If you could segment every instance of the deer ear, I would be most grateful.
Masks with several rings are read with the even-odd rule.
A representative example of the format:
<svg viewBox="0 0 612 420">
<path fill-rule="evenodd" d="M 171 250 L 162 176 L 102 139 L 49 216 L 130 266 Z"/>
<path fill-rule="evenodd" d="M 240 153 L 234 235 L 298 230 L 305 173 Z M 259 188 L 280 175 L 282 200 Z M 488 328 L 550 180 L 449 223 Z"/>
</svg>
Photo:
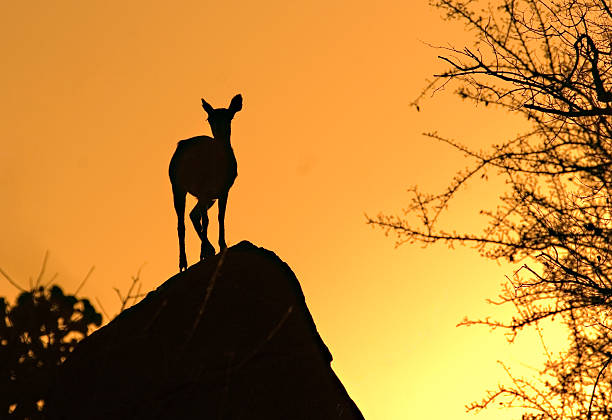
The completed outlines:
<svg viewBox="0 0 612 420">
<path fill-rule="evenodd" d="M 234 113 L 239 112 L 242 108 L 242 97 L 239 93 L 238 95 L 234 96 L 232 100 L 228 109 Z"/>
<path fill-rule="evenodd" d="M 205 111 L 209 114 L 210 114 L 213 110 L 212 106 L 209 104 L 202 98 L 201 100 L 202 102 L 202 106 Z"/>
</svg>

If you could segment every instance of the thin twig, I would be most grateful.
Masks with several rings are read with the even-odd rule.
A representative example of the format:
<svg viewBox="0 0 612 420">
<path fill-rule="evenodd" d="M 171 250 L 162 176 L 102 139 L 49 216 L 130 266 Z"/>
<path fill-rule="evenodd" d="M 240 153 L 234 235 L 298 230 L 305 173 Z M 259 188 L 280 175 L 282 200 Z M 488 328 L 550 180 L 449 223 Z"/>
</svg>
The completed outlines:
<svg viewBox="0 0 612 420">
<path fill-rule="evenodd" d="M 26 290 L 20 286 L 14 281 L 11 278 L 7 273 L 0 268 L 0 274 L 1 274 L 5 277 L 8 282 L 20 291 L 23 292 L 27 291 Z"/>
<path fill-rule="evenodd" d="M 56 279 L 58 277 L 58 273 L 54 273 L 49 280 L 43 286 L 44 288 L 48 288 Z"/>
<path fill-rule="evenodd" d="M 593 389 L 590 401 L 588 410 L 587 419 L 590 420 L 591 418 L 592 412 L 591 414 L 592 405 L 597 386 L 599 380 L 603 372 L 612 360 L 612 354 L 605 363 L 601 369 L 598 374 L 595 382 L 593 386 Z"/>
<path fill-rule="evenodd" d="M 209 282 L 204 299 L 200 307 L 192 328 L 188 337 L 185 343 L 185 348 L 193 336 L 200 322 L 207 304 L 220 272 L 221 267 L 223 263 L 227 252 L 227 248 L 221 251 L 219 259 L 214 272 Z"/>
<path fill-rule="evenodd" d="M 96 300 L 102 311 L 108 320 L 110 321 L 111 318 L 110 317 L 106 311 L 104 307 L 98 297 L 95 297 Z"/>
<path fill-rule="evenodd" d="M 233 369 L 235 371 L 240 369 L 254 357 L 260 352 L 264 345 L 270 341 L 278 332 L 284 324 L 289 317 L 293 311 L 293 305 L 291 305 L 279 321 L 274 327 L 268 334 L 265 339 L 260 342 L 243 360 L 236 365 Z"/>
<path fill-rule="evenodd" d="M 75 291 L 74 293 L 75 297 L 81 289 L 90 277 L 93 272 L 95 268 L 95 266 L 92 266 L 80 284 Z"/>
<path fill-rule="evenodd" d="M 43 261 L 40 272 L 37 278 L 33 288 L 37 288 L 39 285 L 45 272 L 48 259 L 49 255 L 49 251 L 47 249 L 44 256 Z"/>
</svg>

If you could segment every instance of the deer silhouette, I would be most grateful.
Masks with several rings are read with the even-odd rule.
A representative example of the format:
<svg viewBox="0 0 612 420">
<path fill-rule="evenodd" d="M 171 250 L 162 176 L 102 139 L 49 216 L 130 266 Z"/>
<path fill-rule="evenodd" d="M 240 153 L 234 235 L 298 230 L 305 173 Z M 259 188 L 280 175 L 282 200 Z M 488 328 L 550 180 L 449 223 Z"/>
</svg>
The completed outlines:
<svg viewBox="0 0 612 420">
<path fill-rule="evenodd" d="M 215 248 L 207 238 L 208 218 L 208 210 L 218 199 L 219 245 L 221 250 L 226 249 L 224 220 L 229 191 L 237 176 L 237 162 L 230 142 L 231 122 L 236 113 L 242 109 L 242 97 L 239 93 L 232 99 L 228 108 L 214 108 L 202 98 L 202 107 L 206 111 L 213 136 L 199 136 L 179 141 L 175 152 L 170 161 L 169 174 L 178 221 L 179 257 L 179 271 L 187 269 L 187 262 L 185 250 L 185 225 L 184 221 L 186 194 L 189 193 L 199 200 L 190 213 L 190 218 L 201 241 L 200 260 L 215 254 Z"/>
</svg>

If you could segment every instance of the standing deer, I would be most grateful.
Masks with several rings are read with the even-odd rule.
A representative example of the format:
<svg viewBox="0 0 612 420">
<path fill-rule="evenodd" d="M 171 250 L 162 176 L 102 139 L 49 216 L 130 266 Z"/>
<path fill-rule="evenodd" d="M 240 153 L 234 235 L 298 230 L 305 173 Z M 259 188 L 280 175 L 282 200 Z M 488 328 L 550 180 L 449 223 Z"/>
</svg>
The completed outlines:
<svg viewBox="0 0 612 420">
<path fill-rule="evenodd" d="M 199 136 L 179 141 L 175 152 L 170 162 L 169 173 L 178 221 L 179 257 L 179 271 L 187 269 L 187 262 L 185 250 L 185 225 L 184 221 L 186 194 L 190 193 L 199 200 L 190 213 L 190 218 L 201 241 L 200 260 L 215 254 L 215 249 L 208 239 L 207 232 L 209 221 L 207 211 L 218 198 L 219 243 L 220 250 L 226 249 L 224 222 L 228 193 L 237 176 L 237 162 L 230 142 L 231 122 L 235 114 L 242 109 L 242 97 L 239 93 L 232 99 L 228 108 L 215 109 L 202 98 L 202 107 L 207 113 L 213 137 Z"/>
</svg>

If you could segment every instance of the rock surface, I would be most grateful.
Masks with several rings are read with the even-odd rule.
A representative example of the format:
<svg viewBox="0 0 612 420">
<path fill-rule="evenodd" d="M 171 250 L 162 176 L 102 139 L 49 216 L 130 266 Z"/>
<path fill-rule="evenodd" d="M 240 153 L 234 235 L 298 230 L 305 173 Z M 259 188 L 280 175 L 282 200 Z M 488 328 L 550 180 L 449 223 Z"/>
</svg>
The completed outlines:
<svg viewBox="0 0 612 420">
<path fill-rule="evenodd" d="M 60 370 L 54 392 L 47 405 L 52 419 L 288 419 L 364 419 L 331 368 L 331 354 L 321 339 L 307 307 L 298 281 L 290 268 L 273 253 L 245 241 L 224 252 L 208 259 L 171 278 L 136 305 L 81 342 Z"/>
</svg>

